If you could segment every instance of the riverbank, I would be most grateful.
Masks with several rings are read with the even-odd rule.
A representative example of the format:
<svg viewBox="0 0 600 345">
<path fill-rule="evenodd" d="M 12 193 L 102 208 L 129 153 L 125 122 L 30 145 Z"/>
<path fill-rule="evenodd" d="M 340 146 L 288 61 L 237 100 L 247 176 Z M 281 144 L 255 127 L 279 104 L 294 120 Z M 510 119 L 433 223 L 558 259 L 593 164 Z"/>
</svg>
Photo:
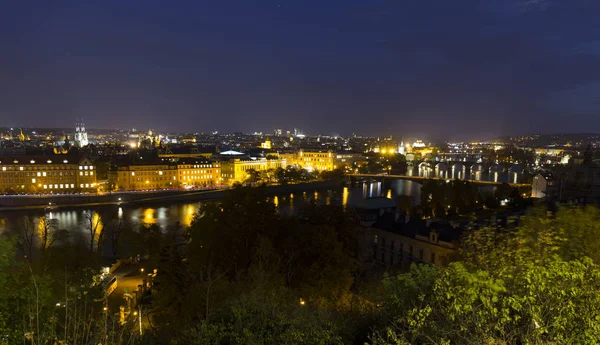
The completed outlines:
<svg viewBox="0 0 600 345">
<path fill-rule="evenodd" d="M 181 203 L 208 200 L 217 200 L 223 197 L 226 189 L 210 189 L 212 190 L 188 191 L 168 191 L 146 192 L 128 192 L 110 193 L 94 195 L 55 195 L 33 196 L 0 196 L 0 212 L 4 212 L 26 210 L 53 209 L 67 207 L 90 207 L 112 205 L 142 205 L 166 202 L 175 203 L 183 202 Z M 265 186 L 267 194 L 291 193 L 312 189 L 316 190 L 339 187 L 343 183 L 340 181 L 318 181 L 314 182 L 283 185 Z"/>
</svg>

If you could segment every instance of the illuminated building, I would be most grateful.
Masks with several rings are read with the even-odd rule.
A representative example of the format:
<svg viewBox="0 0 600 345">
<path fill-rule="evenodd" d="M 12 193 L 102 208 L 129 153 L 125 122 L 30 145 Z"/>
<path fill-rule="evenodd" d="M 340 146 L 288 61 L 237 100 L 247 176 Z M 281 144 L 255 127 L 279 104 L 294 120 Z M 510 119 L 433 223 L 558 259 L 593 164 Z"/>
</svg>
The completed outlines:
<svg viewBox="0 0 600 345">
<path fill-rule="evenodd" d="M 30 139 L 29 135 L 25 136 L 21 128 L 20 131 L 18 138 L 19 136 L 19 141 L 30 141 Z"/>
<path fill-rule="evenodd" d="M 340 168 L 344 166 L 351 166 L 356 162 L 362 159 L 362 154 L 358 153 L 337 153 L 339 154 L 335 154 L 334 161 L 334 169 L 336 168 Z"/>
<path fill-rule="evenodd" d="M 25 155 L 13 157 L 0 157 L 0 192 L 9 194 L 18 193 L 30 193 L 41 194 L 60 193 L 93 192 L 97 191 L 95 167 L 89 159 L 85 158 L 80 159 L 68 156 L 32 156 Z"/>
<path fill-rule="evenodd" d="M 287 168 L 286 159 L 268 159 L 264 158 L 253 160 L 244 160 L 237 158 L 221 162 L 221 175 L 224 182 L 231 184 L 238 182 L 242 183 L 249 177 L 247 170 L 264 171 L 271 169 Z"/>
<path fill-rule="evenodd" d="M 286 153 L 280 154 L 280 157 L 285 159 L 288 165 L 295 165 L 303 168 L 309 171 L 329 171 L 334 169 L 334 154 L 330 151 L 321 152 L 319 151 L 307 151 L 301 150 L 295 153 Z"/>
<path fill-rule="evenodd" d="M 187 159 L 188 160 L 183 160 L 177 163 L 178 182 L 182 187 L 193 186 L 213 186 L 221 184 L 220 164 L 216 162 L 214 163 L 207 160 L 203 160 Z"/>
<path fill-rule="evenodd" d="M 260 144 L 262 145 L 260 147 L 264 149 L 270 149 L 272 148 L 272 144 L 271 140 L 267 139 L 268 140 L 264 140 L 266 141 Z"/>
<path fill-rule="evenodd" d="M 109 188 L 113 190 L 145 190 L 166 189 L 215 186 L 221 184 L 220 168 L 220 164 L 201 159 L 183 159 L 175 163 L 168 162 L 136 163 L 122 164 L 115 167 L 109 172 Z"/>
<path fill-rule="evenodd" d="M 87 146 L 89 142 L 88 140 L 88 136 L 83 121 L 79 122 L 77 120 L 74 139 L 77 146 L 82 147 Z"/>
<path fill-rule="evenodd" d="M 121 165 L 110 171 L 108 175 L 110 189 L 126 191 L 131 190 L 169 189 L 178 187 L 178 180 L 177 166 L 173 164 L 163 163 L 164 164 L 141 163 L 134 163 L 136 164 Z"/>
<path fill-rule="evenodd" d="M 404 145 L 404 143 L 402 140 L 400 144 L 398 147 L 398 153 L 404 155 L 405 155 L 406 151 L 406 149 Z"/>
<path fill-rule="evenodd" d="M 417 140 L 413 143 L 412 147 L 415 148 L 422 148 L 426 147 L 426 144 L 421 140 Z"/>
</svg>

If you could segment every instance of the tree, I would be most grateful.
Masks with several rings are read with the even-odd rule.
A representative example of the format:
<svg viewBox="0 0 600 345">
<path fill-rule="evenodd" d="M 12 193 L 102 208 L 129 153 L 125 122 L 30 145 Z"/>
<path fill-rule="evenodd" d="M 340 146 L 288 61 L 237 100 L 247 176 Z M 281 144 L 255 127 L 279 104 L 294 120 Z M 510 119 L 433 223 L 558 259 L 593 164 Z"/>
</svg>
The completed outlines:
<svg viewBox="0 0 600 345">
<path fill-rule="evenodd" d="M 600 339 L 600 317 L 597 312 L 600 308 L 600 298 L 596 292 L 600 287 L 600 275 L 597 264 L 585 255 L 593 255 L 594 242 L 587 246 L 583 243 L 587 237 L 591 242 L 597 230 L 592 223 L 598 216 L 598 209 L 572 208 L 568 207 L 552 214 L 543 209 L 535 209 L 520 221 L 516 228 L 494 227 L 474 228 L 462 241 L 461 262 L 452 263 L 446 268 L 434 268 L 426 266 L 411 266 L 411 272 L 384 279 L 384 287 L 382 327 L 377 327 L 371 338 L 373 344 L 502 344 L 525 343 L 533 344 L 552 343 L 598 343 Z"/>
<path fill-rule="evenodd" d="M 121 242 L 121 235 L 125 227 L 129 226 L 122 217 L 118 217 L 117 219 L 113 219 L 108 222 L 107 223 L 104 228 L 105 235 L 103 237 L 107 238 L 110 242 L 111 246 L 111 251 L 113 256 L 116 256 L 119 250 L 119 245 Z"/>
<path fill-rule="evenodd" d="M 34 224 L 29 217 L 26 216 L 22 218 L 20 223 L 18 227 L 19 228 L 17 245 L 24 255 L 26 255 L 30 262 L 33 258 L 33 251 L 35 244 L 36 233 Z"/>
<path fill-rule="evenodd" d="M 95 249 L 98 253 L 102 243 L 102 233 L 103 225 L 102 220 L 99 214 L 96 211 L 90 210 L 84 213 L 84 217 L 82 225 L 89 235 L 89 249 L 90 253 L 95 251 Z"/>
<path fill-rule="evenodd" d="M 59 223 L 57 219 L 49 219 L 43 216 L 38 219 L 38 223 L 37 227 L 39 232 L 40 242 L 40 249 L 44 251 L 54 245 L 57 240 L 61 240 L 65 241 L 69 235 L 67 230 L 59 229 Z"/>
<path fill-rule="evenodd" d="M 246 171 L 247 176 L 246 181 L 246 183 L 252 185 L 256 184 L 261 181 L 261 172 L 254 169 L 250 169 Z"/>
</svg>

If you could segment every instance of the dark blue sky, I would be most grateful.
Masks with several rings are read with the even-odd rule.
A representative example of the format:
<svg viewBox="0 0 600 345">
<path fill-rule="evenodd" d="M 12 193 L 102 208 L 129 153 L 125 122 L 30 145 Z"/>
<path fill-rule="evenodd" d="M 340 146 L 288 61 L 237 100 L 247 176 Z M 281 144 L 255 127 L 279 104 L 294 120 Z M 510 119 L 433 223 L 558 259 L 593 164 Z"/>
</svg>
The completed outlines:
<svg viewBox="0 0 600 345">
<path fill-rule="evenodd" d="M 0 126 L 72 126 L 76 117 L 83 116 L 88 127 L 112 128 L 119 127 L 155 128 L 166 131 L 249 131 L 299 127 L 312 134 L 349 133 L 407 135 L 469 139 L 501 134 L 564 132 L 600 132 L 600 0 L 262 0 L 51 0 L 20 0 L 1 3 L 0 25 Z"/>
</svg>

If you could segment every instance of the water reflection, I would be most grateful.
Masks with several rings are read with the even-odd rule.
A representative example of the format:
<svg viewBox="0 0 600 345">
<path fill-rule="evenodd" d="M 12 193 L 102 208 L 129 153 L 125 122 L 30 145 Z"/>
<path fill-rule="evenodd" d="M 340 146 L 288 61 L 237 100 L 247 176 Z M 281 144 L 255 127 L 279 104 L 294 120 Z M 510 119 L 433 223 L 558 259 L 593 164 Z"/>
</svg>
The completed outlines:
<svg viewBox="0 0 600 345">
<path fill-rule="evenodd" d="M 314 199 L 317 203 L 348 206 L 366 197 L 386 197 L 392 199 L 399 195 L 410 195 L 415 201 L 419 200 L 421 184 L 417 182 L 402 180 L 386 180 L 385 183 L 377 182 L 367 183 L 351 187 L 344 187 L 328 190 L 297 192 L 293 194 L 283 194 L 271 197 L 270 201 L 277 205 L 280 213 L 285 214 L 292 214 L 305 204 Z M 171 204 L 164 204 L 157 206 L 138 207 L 125 205 L 105 206 L 94 208 L 92 213 L 95 218 L 107 223 L 119 218 L 135 224 L 142 223 L 159 225 L 163 229 L 178 222 L 183 226 L 189 226 L 202 205 L 198 201 L 193 203 Z M 51 219 L 56 219 L 61 229 L 66 229 L 73 233 L 80 233 L 85 236 L 89 234 L 85 229 L 85 220 L 90 211 L 85 209 L 58 209 L 51 212 L 39 211 L 13 212 L 0 214 L 0 231 L 10 230 L 15 231 L 23 217 L 36 221 L 41 216 L 45 216 Z"/>
<path fill-rule="evenodd" d="M 147 224 L 155 224 L 156 222 L 156 220 L 154 216 L 155 210 L 156 209 L 150 208 L 146 208 L 148 209 L 144 210 L 144 215 L 143 222 Z"/>
</svg>

